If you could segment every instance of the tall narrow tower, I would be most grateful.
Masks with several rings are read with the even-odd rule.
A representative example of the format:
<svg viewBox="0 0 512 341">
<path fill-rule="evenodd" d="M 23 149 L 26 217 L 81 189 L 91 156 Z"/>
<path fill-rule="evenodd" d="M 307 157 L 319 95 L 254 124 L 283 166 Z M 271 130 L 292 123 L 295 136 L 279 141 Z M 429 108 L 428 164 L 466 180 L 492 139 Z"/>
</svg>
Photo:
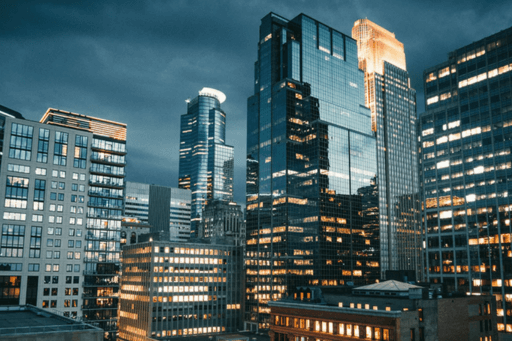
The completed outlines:
<svg viewBox="0 0 512 341">
<path fill-rule="evenodd" d="M 377 138 L 377 158 L 379 191 L 381 271 L 384 278 L 386 270 L 412 270 L 416 272 L 416 279 L 422 279 L 422 270 L 421 235 L 419 217 L 419 182 L 416 140 L 416 94 L 414 89 L 410 88 L 410 81 L 406 66 L 403 44 L 396 39 L 394 34 L 366 19 L 360 19 L 355 22 L 352 32 L 352 37 L 357 40 L 358 50 L 359 68 L 365 72 L 365 104 L 371 109 L 372 119 L 372 128 Z"/>
<path fill-rule="evenodd" d="M 371 112 L 364 104 L 364 73 L 358 69 L 357 48 L 355 40 L 303 14 L 290 21 L 272 12 L 262 19 L 258 44 L 258 59 L 255 65 L 254 95 L 248 99 L 247 182 L 247 214 L 246 225 L 248 262 L 246 272 L 246 329 L 268 328 L 270 319 L 268 301 L 283 298 L 300 285 L 337 285 L 349 282 L 360 283 L 373 283 L 379 276 L 378 195 L 376 181 L 376 140 L 371 129 Z"/>
<path fill-rule="evenodd" d="M 212 200 L 232 201 L 233 195 L 234 151 L 233 147 L 225 144 L 226 113 L 220 107 L 227 97 L 222 92 L 209 88 L 203 88 L 197 97 L 188 102 L 187 113 L 181 116 L 180 151 L 179 174 L 179 187 L 191 190 L 192 195 L 191 212 L 191 236 L 196 237 L 205 205 Z"/>
</svg>

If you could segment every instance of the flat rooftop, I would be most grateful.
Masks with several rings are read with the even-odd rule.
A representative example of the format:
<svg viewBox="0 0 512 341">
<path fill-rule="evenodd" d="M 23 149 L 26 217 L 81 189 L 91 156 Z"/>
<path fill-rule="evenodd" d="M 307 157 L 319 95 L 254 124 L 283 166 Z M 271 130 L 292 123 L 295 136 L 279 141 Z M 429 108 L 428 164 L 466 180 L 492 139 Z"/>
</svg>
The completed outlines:
<svg viewBox="0 0 512 341">
<path fill-rule="evenodd" d="M 101 331 L 101 329 L 54 313 L 30 306 L 7 306 L 5 307 L 0 307 L 0 335 L 15 334 L 21 334 L 45 332 L 60 332 L 80 330 L 96 330 Z"/>
</svg>

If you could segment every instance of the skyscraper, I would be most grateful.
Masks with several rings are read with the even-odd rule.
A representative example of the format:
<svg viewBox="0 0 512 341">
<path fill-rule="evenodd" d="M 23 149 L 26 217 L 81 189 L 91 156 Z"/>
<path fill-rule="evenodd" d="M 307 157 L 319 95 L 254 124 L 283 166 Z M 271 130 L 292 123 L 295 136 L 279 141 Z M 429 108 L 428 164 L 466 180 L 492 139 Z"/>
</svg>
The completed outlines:
<svg viewBox="0 0 512 341">
<path fill-rule="evenodd" d="M 365 107 L 364 90 L 364 73 L 358 69 L 357 45 L 355 40 L 303 14 L 290 21 L 272 12 L 262 19 L 255 72 L 254 95 L 248 99 L 247 182 L 247 208 L 246 231 L 247 236 L 246 293 L 246 325 L 248 329 L 269 328 L 269 308 L 266 302 L 284 297 L 292 287 L 302 285 L 337 285 L 349 282 L 370 283 L 379 278 L 379 237 L 376 141 L 371 128 L 371 111 Z"/>
<path fill-rule="evenodd" d="M 205 205 L 212 200 L 232 201 L 233 195 L 234 151 L 232 146 L 226 145 L 225 141 L 226 113 L 220 108 L 226 97 L 222 92 L 209 88 L 203 88 L 195 99 L 188 100 L 187 113 L 181 116 L 180 152 L 179 175 L 179 187 L 191 190 L 192 195 L 191 212 L 191 236 L 196 237 L 198 233 L 198 228 Z"/>
<path fill-rule="evenodd" d="M 511 88 L 512 60 L 510 56 L 512 45 L 512 27 L 449 53 L 447 61 L 425 70 L 424 75 L 426 110 L 419 118 L 419 133 L 421 137 L 421 169 L 424 231 L 425 229 L 427 278 L 430 282 L 441 283 L 451 290 L 478 295 L 495 294 L 497 301 L 498 331 L 512 332 L 512 255 L 510 213 L 512 206 L 510 191 L 512 180 L 511 150 L 512 144 L 512 97 Z"/>
<path fill-rule="evenodd" d="M 396 39 L 395 35 L 367 19 L 360 19 L 355 22 L 352 31 L 352 37 L 357 40 L 358 50 L 359 68 L 365 72 L 365 103 L 372 111 L 372 129 L 377 135 L 377 158 L 379 191 L 381 272 L 384 278 L 386 270 L 415 270 L 417 280 L 422 278 L 422 264 L 419 197 L 419 183 L 416 128 L 416 94 L 414 89 L 410 88 L 410 79 L 406 69 L 405 56 L 403 44 Z"/>
</svg>

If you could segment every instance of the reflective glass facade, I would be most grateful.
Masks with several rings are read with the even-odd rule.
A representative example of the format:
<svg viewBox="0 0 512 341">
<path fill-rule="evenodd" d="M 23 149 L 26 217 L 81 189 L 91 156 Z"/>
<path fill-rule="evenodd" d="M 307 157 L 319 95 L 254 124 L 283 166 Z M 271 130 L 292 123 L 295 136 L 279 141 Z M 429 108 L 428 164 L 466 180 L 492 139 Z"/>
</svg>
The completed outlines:
<svg viewBox="0 0 512 341">
<path fill-rule="evenodd" d="M 419 182 L 416 128 L 416 91 L 410 88 L 409 74 L 406 70 L 404 47 L 396 38 L 394 34 L 366 19 L 360 19 L 353 25 L 352 36 L 358 43 L 359 68 L 365 72 L 365 93 L 366 105 L 372 110 L 372 130 L 376 132 L 379 187 L 381 274 L 384 279 L 386 270 L 416 270 L 416 279 L 422 279 L 423 272 L 421 268 L 422 261 L 420 213 L 419 202 Z"/>
<path fill-rule="evenodd" d="M 216 90 L 209 91 L 200 91 L 199 96 L 188 102 L 187 113 L 181 116 L 180 152 L 179 177 L 179 187 L 191 190 L 192 195 L 191 214 L 191 236 L 196 237 L 204 206 L 211 200 L 232 201 L 233 195 L 234 152 L 233 147 L 225 144 L 226 113 L 221 110 L 221 101 L 225 100 L 225 95 Z"/>
<path fill-rule="evenodd" d="M 246 310 L 245 319 L 247 329 L 269 328 L 269 308 L 266 302 L 284 297 L 290 287 L 301 285 L 337 285 L 349 282 L 362 283 L 373 282 L 379 278 L 379 230 L 376 148 L 376 140 L 371 129 L 371 111 L 364 106 L 364 74 L 358 67 L 356 42 L 351 38 L 303 14 L 290 21 L 271 13 L 262 19 L 258 49 L 258 59 L 255 65 L 255 94 L 248 99 L 247 182 Z"/>
<path fill-rule="evenodd" d="M 512 95 L 511 91 L 512 57 L 512 27 L 496 34 L 451 52 L 448 61 L 428 69 L 424 72 L 425 86 L 426 112 L 420 115 L 419 121 L 423 214 L 426 250 L 426 274 L 429 281 L 446 285 L 449 289 L 477 295 L 495 294 L 497 301 L 498 331 L 512 332 L 512 255 L 510 213 L 512 205 L 508 190 L 512 187 L 511 149 L 512 145 Z"/>
</svg>

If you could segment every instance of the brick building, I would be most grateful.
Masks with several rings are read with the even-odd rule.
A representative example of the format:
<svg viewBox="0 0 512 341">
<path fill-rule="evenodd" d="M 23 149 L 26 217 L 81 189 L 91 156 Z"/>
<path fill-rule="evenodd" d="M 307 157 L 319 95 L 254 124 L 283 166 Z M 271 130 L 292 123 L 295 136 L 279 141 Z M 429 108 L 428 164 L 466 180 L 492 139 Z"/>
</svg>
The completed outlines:
<svg viewBox="0 0 512 341">
<path fill-rule="evenodd" d="M 271 310 L 271 326 L 270 336 L 272 341 L 350 340 L 359 339 L 396 341 L 461 340 L 490 341 L 498 339 L 494 309 L 496 304 L 495 298 L 491 296 L 471 296 L 436 298 L 427 288 L 395 281 L 379 283 L 356 288 L 343 287 L 317 288 L 302 287 L 288 299 L 269 303 Z"/>
</svg>

